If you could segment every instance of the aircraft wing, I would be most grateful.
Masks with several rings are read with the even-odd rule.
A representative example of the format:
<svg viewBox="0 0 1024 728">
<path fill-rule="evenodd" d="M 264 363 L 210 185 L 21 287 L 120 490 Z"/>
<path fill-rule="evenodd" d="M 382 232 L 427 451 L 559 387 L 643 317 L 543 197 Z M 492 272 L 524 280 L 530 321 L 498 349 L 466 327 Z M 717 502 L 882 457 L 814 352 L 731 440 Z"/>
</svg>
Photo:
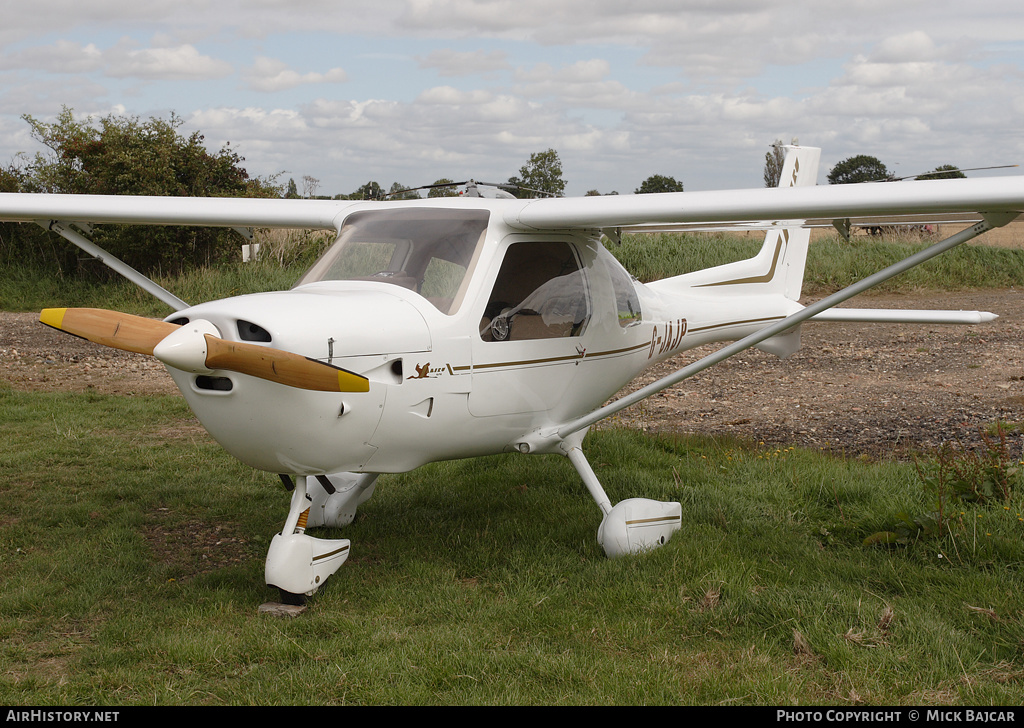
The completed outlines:
<svg viewBox="0 0 1024 728">
<path fill-rule="evenodd" d="M 761 225 L 765 222 L 820 219 L 837 220 L 858 217 L 879 217 L 910 214 L 947 215 L 958 213 L 1019 213 L 1024 211 L 1024 175 L 983 178 L 733 190 L 529 200 L 507 211 L 504 221 L 513 227 L 526 230 L 600 228 L 640 228 L 678 224 L 697 224 L 726 227 L 746 224 Z"/>
<path fill-rule="evenodd" d="M 335 229 L 335 219 L 348 207 L 357 203 L 348 201 L 258 198 L 109 196 L 58 194 L 0 193 L 0 222 L 30 222 L 61 220 L 72 222 L 241 227 Z"/>
<path fill-rule="evenodd" d="M 521 200 L 486 200 L 511 227 L 522 230 L 635 228 L 654 229 L 658 226 L 675 225 L 741 229 L 745 225 L 762 227 L 775 221 L 832 220 L 914 214 L 935 216 L 962 213 L 1024 213 L 1024 175 L 982 178 L 674 193 Z M 206 198 L 66 195 L 0 193 L 0 221 L 23 222 L 62 220 L 75 222 L 246 227 L 336 229 L 347 209 L 362 202 L 350 201 L 243 198 Z M 428 205 L 453 203 L 451 199 L 441 198 L 413 203 Z M 372 203 L 381 206 L 393 205 L 408 206 L 410 201 Z"/>
</svg>

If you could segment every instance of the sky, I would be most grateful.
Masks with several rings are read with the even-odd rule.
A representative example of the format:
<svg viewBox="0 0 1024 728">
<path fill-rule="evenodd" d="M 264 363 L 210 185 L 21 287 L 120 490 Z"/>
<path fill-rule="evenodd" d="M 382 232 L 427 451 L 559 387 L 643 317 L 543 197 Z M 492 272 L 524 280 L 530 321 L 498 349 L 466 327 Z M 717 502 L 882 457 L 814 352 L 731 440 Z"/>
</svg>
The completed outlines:
<svg viewBox="0 0 1024 728">
<path fill-rule="evenodd" d="M 66 106 L 77 116 L 181 117 L 183 134 L 198 130 L 214 152 L 227 142 L 244 157 L 248 173 L 325 195 L 349 194 L 368 181 L 417 187 L 441 178 L 506 181 L 536 153 L 555 148 L 561 159 L 567 194 L 632 192 L 651 174 L 673 176 L 688 190 L 762 187 L 765 155 L 775 139 L 823 148 L 819 184 L 834 164 L 858 153 L 878 157 L 896 176 L 915 175 L 948 163 L 964 168 L 1024 163 L 1024 5 L 1018 0 L 652 0 L 287 0 L 0 0 L 0 166 L 46 151 L 32 136 L 23 115 L 50 122 Z M 1007 174 L 1013 169 L 968 174 Z"/>
</svg>

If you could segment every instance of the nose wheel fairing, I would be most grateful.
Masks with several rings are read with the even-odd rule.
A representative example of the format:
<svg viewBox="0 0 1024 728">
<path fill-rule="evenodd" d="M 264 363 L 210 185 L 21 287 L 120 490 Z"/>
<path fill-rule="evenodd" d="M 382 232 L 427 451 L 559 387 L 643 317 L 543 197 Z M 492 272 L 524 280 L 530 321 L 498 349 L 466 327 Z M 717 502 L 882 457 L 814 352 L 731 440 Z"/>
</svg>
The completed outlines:
<svg viewBox="0 0 1024 728">
<path fill-rule="evenodd" d="M 376 474 L 361 475 L 345 473 L 334 476 L 319 476 L 311 483 L 307 476 L 299 476 L 295 482 L 288 514 L 283 530 L 272 538 L 265 565 L 265 582 L 281 592 L 283 603 L 300 603 L 305 596 L 312 596 L 346 561 L 350 552 L 350 541 L 346 539 L 324 539 L 311 536 L 305 532 L 307 527 L 348 525 L 353 519 L 356 507 L 372 495 Z"/>
</svg>

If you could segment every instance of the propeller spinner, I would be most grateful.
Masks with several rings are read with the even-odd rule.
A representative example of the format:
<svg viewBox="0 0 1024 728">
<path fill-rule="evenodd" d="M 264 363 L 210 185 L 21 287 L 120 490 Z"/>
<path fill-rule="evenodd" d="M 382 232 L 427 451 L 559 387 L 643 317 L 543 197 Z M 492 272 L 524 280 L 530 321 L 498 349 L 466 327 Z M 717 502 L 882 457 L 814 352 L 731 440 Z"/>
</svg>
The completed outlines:
<svg viewBox="0 0 1024 728">
<path fill-rule="evenodd" d="M 194 373 L 209 373 L 215 370 L 227 370 L 302 389 L 333 392 L 368 392 L 369 384 L 367 378 L 332 365 L 296 354 L 258 345 L 224 340 L 214 325 L 204 320 L 193 321 L 183 326 L 115 311 L 80 308 L 55 308 L 43 310 L 40 315 L 41 322 L 54 328 L 105 346 L 154 356 L 168 366 Z"/>
</svg>

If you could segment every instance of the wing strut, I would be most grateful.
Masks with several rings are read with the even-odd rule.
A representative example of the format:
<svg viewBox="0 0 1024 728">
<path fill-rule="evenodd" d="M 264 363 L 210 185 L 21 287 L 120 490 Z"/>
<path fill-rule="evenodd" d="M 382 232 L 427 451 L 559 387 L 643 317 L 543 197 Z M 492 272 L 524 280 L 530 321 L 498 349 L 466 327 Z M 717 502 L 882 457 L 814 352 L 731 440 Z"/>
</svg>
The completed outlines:
<svg viewBox="0 0 1024 728">
<path fill-rule="evenodd" d="M 162 287 L 127 264 L 105 251 L 71 228 L 69 223 L 58 220 L 45 221 L 36 221 L 43 228 L 54 231 L 98 260 L 171 307 L 176 311 L 180 311 L 190 306 Z"/>
<path fill-rule="evenodd" d="M 983 213 L 981 222 L 974 225 L 817 302 L 812 304 L 772 325 L 733 343 L 683 368 L 585 416 L 562 425 L 557 431 L 558 438 L 564 438 L 648 397 L 792 327 L 862 292 L 984 233 L 991 229 L 1005 225 L 1017 217 L 1018 212 L 1004 213 Z"/>
</svg>

